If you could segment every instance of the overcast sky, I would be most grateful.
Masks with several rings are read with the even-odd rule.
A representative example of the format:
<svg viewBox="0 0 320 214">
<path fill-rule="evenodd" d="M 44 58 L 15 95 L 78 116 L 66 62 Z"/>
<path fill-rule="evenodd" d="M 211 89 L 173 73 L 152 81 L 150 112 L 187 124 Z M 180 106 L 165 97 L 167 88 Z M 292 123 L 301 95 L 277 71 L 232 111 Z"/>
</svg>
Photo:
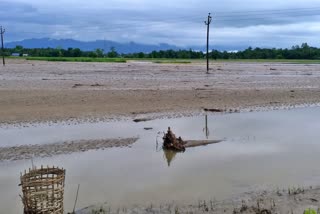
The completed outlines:
<svg viewBox="0 0 320 214">
<path fill-rule="evenodd" d="M 203 46 L 206 41 L 206 27 L 204 23 L 208 12 L 212 13 L 213 19 L 210 28 L 210 45 L 220 45 L 229 47 L 241 45 L 268 47 L 288 47 L 306 42 L 314 46 L 320 46 L 320 0 L 205 0 L 107 0 L 103 1 L 93 0 L 0 0 L 0 24 L 6 28 L 6 41 L 15 41 L 30 38 L 70 38 L 85 41 L 104 39 L 122 42 L 127 42 L 131 41 L 150 44 L 167 43 L 182 46 Z"/>
</svg>

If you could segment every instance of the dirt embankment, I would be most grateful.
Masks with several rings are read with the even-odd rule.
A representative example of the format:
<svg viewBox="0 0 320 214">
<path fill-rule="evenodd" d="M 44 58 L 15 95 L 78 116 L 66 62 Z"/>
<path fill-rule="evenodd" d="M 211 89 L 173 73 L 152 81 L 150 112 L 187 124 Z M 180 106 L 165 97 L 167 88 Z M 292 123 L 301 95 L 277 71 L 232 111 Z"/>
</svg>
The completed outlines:
<svg viewBox="0 0 320 214">
<path fill-rule="evenodd" d="M 136 115 L 148 113 L 168 113 L 173 114 L 181 112 L 200 111 L 204 109 L 236 109 L 262 107 L 286 106 L 315 103 L 320 103 L 320 65 L 310 65 L 247 63 L 215 63 L 211 65 L 210 75 L 205 74 L 205 65 L 200 63 L 184 64 L 160 64 L 129 62 L 124 64 L 104 63 L 38 62 L 30 62 L 22 60 L 10 60 L 5 68 L 0 67 L 0 123 L 32 122 L 96 118 L 107 118 L 123 116 L 135 117 Z"/>
</svg>

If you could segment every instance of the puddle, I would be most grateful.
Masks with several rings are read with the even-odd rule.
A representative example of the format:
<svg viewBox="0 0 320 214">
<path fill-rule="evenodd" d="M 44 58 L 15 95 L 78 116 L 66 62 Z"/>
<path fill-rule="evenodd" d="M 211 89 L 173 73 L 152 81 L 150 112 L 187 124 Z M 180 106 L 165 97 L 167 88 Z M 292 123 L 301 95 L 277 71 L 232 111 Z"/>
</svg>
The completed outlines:
<svg viewBox="0 0 320 214">
<path fill-rule="evenodd" d="M 83 139 L 121 138 L 139 137 L 138 141 L 129 148 L 116 148 L 57 156 L 41 159 L 37 158 L 33 160 L 34 164 L 41 165 L 60 166 L 66 168 L 65 211 L 72 210 L 78 183 L 80 188 L 77 208 L 107 201 L 111 205 L 120 206 L 134 204 L 157 204 L 174 201 L 183 203 L 194 202 L 200 199 L 225 199 L 237 194 L 258 189 L 297 186 L 319 185 L 320 175 L 319 161 L 320 143 L 320 108 L 307 108 L 303 109 L 245 113 L 222 115 L 209 115 L 207 119 L 207 130 L 204 116 L 174 119 L 157 120 L 138 123 L 129 121 L 72 125 L 40 125 L 23 128 L 10 128 L 0 129 L 1 146 L 40 144 Z M 22 211 L 20 199 L 19 174 L 25 169 L 31 167 L 31 160 L 12 162 L 0 162 L 0 205 L 2 213 L 18 213 Z M 225 139 L 221 143 L 188 149 L 185 153 L 164 152 L 156 142 L 157 138 L 160 144 L 162 135 L 157 132 L 166 131 L 169 125 L 176 135 L 188 140 L 214 140 Z M 152 130 L 145 130 L 144 127 L 152 127 Z"/>
</svg>

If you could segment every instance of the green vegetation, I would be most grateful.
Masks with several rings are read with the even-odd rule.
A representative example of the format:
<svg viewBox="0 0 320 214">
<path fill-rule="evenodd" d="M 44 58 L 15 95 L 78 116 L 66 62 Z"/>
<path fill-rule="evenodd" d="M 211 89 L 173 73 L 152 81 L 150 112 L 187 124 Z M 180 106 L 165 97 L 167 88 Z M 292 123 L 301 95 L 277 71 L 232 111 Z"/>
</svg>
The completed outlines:
<svg viewBox="0 0 320 214">
<path fill-rule="evenodd" d="M 121 58 L 99 58 L 81 57 L 29 57 L 25 58 L 28 60 L 32 60 L 49 61 L 55 61 L 72 62 L 108 62 L 121 63 L 125 63 L 126 61 L 125 59 Z"/>
<path fill-rule="evenodd" d="M 55 48 L 24 48 L 21 46 L 17 46 L 14 48 L 8 49 L 8 48 L 4 50 L 4 51 L 7 56 L 11 56 L 13 53 L 17 53 L 21 56 L 23 56 L 23 54 L 27 54 L 28 56 L 37 57 L 79 57 L 100 58 L 107 57 L 110 58 L 119 58 L 120 56 L 115 50 L 113 47 L 109 50 L 111 51 L 107 53 L 102 49 L 97 49 L 93 51 L 83 51 L 78 48 L 73 48 L 63 49 L 59 47 Z"/>
<path fill-rule="evenodd" d="M 317 211 L 313 209 L 308 209 L 304 211 L 304 214 L 317 214 Z"/>
<path fill-rule="evenodd" d="M 36 48 L 30 49 L 17 46 L 15 48 L 9 49 L 5 49 L 5 55 L 10 56 L 14 53 L 20 54 L 20 56 L 26 55 L 31 56 L 26 59 L 31 60 L 64 61 L 97 62 L 126 62 L 126 59 L 150 60 L 155 63 L 190 63 L 199 60 L 203 60 L 206 58 L 206 54 L 201 51 L 185 50 L 167 50 L 153 51 L 150 53 L 142 53 L 144 52 L 125 54 L 119 54 L 114 47 L 111 47 L 109 52 L 106 52 L 102 49 L 97 49 L 93 51 L 83 51 L 78 48 L 71 48 L 65 49 L 59 48 Z M 303 43 L 301 46 L 294 46 L 289 49 L 278 49 L 256 48 L 254 49 L 250 47 L 245 50 L 232 52 L 213 50 L 209 53 L 209 58 L 212 60 L 232 62 L 277 62 L 286 63 L 309 64 L 320 63 L 320 48 L 310 47 L 307 43 Z"/>
<path fill-rule="evenodd" d="M 306 43 L 304 43 L 300 46 L 296 45 L 289 49 L 278 49 L 256 48 L 254 49 L 250 47 L 245 50 L 241 51 L 236 51 L 232 52 L 213 50 L 209 53 L 209 58 L 216 60 L 257 60 L 279 60 L 280 63 L 287 60 L 320 60 L 320 48 L 311 47 Z M 186 50 L 180 50 L 176 51 L 172 50 L 167 50 L 165 51 L 153 51 L 150 53 L 142 53 L 122 54 L 122 57 L 129 58 L 152 59 L 193 59 L 191 60 L 200 59 L 206 59 L 206 54 L 200 51 Z M 298 61 L 296 63 L 304 63 Z M 292 63 L 292 61 L 287 62 Z"/>
<path fill-rule="evenodd" d="M 250 47 L 243 51 L 233 52 L 225 52 L 227 51 L 222 52 L 215 50 L 213 50 L 210 54 L 211 58 L 216 59 L 279 59 L 307 59 L 311 60 L 320 59 L 320 49 L 315 47 L 311 47 L 306 43 L 304 43 L 300 46 L 296 45 L 291 47 L 293 48 L 289 49 L 278 49 L 256 48 L 254 49 Z"/>
<path fill-rule="evenodd" d="M 214 62 L 221 62 L 219 63 L 227 62 L 249 63 L 275 63 L 294 64 L 320 64 L 320 58 L 319 60 L 303 59 L 218 59 L 213 61 Z"/>
<path fill-rule="evenodd" d="M 203 52 L 199 51 L 194 51 L 190 49 L 191 50 L 176 50 L 178 51 L 172 50 L 167 50 L 153 51 L 150 53 L 144 53 L 140 52 L 138 53 L 122 54 L 123 57 L 128 58 L 150 59 L 203 59 L 205 58 L 205 54 Z"/>
</svg>

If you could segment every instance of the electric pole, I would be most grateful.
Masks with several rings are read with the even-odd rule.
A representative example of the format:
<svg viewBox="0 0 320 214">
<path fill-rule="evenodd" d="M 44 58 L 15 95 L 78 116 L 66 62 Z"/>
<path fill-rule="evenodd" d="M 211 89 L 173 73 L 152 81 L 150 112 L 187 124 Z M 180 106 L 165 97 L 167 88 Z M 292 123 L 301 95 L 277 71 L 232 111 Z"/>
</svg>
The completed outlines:
<svg viewBox="0 0 320 214">
<path fill-rule="evenodd" d="M 211 14 L 210 12 L 208 15 L 207 21 L 205 21 L 205 25 L 207 25 L 207 45 L 206 49 L 207 51 L 206 55 L 207 63 L 207 74 L 209 74 L 209 27 L 212 19 Z"/>
<path fill-rule="evenodd" d="M 2 48 L 1 49 L 2 51 L 0 52 L 2 52 L 3 66 L 5 66 L 5 62 L 4 49 L 4 45 L 3 36 L 5 32 L 5 30 L 1 25 L 0 29 L 1 39 Z"/>
</svg>

